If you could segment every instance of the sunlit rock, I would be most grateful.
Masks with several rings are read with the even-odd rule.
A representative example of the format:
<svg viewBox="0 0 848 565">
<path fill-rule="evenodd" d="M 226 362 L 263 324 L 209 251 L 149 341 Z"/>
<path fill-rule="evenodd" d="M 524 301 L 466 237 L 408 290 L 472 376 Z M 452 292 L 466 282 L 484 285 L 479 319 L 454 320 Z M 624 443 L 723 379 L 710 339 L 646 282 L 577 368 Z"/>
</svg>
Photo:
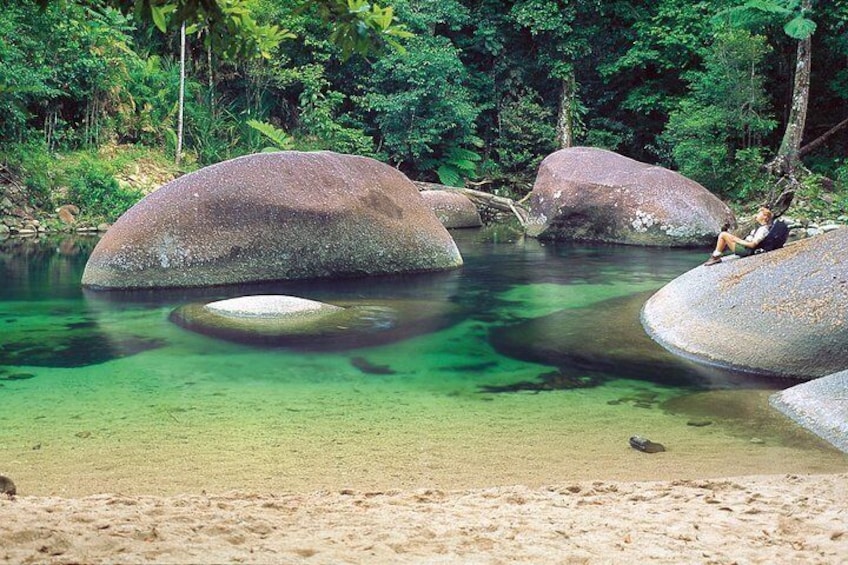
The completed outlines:
<svg viewBox="0 0 848 565">
<path fill-rule="evenodd" d="M 809 381 L 774 394 L 769 399 L 772 406 L 796 422 L 832 444 L 842 451 L 848 453 L 848 391 L 848 370 Z"/>
<path fill-rule="evenodd" d="M 701 185 L 671 170 L 642 163 L 606 150 L 586 147 L 575 147 L 558 151 L 550 155 L 542 162 L 529 200 L 530 216 L 527 228 L 528 234 L 543 239 L 604 242 L 641 245 L 688 247 L 711 244 L 723 227 L 735 227 L 735 218 L 728 207 Z"/>
<path fill-rule="evenodd" d="M 99 288 L 157 288 L 204 286 L 261 281 L 356 276 L 445 270 L 463 264 L 455 242 L 422 199 L 413 183 L 396 169 L 369 158 L 326 152 L 279 152 L 246 156 L 204 168 L 168 183 L 128 210 L 106 233 L 88 261 L 82 280 L 84 286 Z"/>
<path fill-rule="evenodd" d="M 848 229 L 840 229 L 830 233 L 797 242 L 775 251 L 742 259 L 728 259 L 711 267 L 699 266 L 669 283 L 648 300 L 642 312 L 643 325 L 654 339 L 673 352 L 707 363 L 763 374 L 804 378 L 823 376 L 848 368 Z"/>
</svg>

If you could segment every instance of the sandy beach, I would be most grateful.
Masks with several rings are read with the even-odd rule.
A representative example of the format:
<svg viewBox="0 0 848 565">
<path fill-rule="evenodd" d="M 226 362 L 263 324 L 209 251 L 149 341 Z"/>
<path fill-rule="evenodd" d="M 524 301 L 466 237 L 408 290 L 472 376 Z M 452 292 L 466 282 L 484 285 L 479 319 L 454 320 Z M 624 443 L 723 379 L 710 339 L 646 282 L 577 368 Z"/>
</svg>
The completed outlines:
<svg viewBox="0 0 848 565">
<path fill-rule="evenodd" d="M 520 486 L 444 491 L 426 489 L 374 492 L 346 490 L 279 494 L 240 492 L 160 497 L 107 494 L 73 498 L 26 496 L 0 500 L 0 560 L 10 563 L 619 563 L 726 563 L 845 564 L 848 554 L 848 474 L 823 475 L 778 475 L 652 482 L 576 482 L 537 488 Z"/>
</svg>

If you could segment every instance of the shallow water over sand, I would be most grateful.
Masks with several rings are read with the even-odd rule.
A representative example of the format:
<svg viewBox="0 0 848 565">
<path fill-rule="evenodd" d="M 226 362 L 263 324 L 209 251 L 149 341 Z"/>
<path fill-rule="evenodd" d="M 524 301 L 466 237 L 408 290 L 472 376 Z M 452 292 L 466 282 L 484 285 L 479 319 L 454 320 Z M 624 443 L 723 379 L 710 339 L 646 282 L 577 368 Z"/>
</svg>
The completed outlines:
<svg viewBox="0 0 848 565">
<path fill-rule="evenodd" d="M 467 264 L 451 273 L 366 280 L 279 284 L 197 291 L 125 293 L 82 293 L 78 284 L 91 243 L 1 244 L 0 269 L 0 472 L 14 478 L 20 494 L 82 495 L 103 492 L 163 494 L 244 489 L 261 492 L 351 488 L 365 490 L 423 487 L 446 489 L 508 484 L 542 485 L 580 479 L 634 480 L 747 474 L 845 472 L 848 458 L 769 408 L 766 396 L 777 387 L 794 384 L 710 373 L 658 362 L 664 353 L 623 348 L 613 368 L 602 360 L 564 353 L 525 355 L 517 341 L 501 344 L 503 328 L 529 323 L 535 332 L 579 332 L 588 346 L 597 341 L 591 329 L 603 335 L 615 323 L 625 341 L 642 339 L 626 307 L 702 261 L 703 252 L 619 247 L 544 246 L 531 239 L 497 237 L 475 230 L 454 233 Z M 285 293 L 315 300 L 375 302 L 422 301 L 433 306 L 427 317 L 402 318 L 388 333 L 342 350 L 305 351 L 232 343 L 193 333 L 167 321 L 173 309 L 185 303 L 252 294 Z M 648 455 L 629 448 L 628 437 L 638 434 L 664 444 L 669 451 Z"/>
</svg>

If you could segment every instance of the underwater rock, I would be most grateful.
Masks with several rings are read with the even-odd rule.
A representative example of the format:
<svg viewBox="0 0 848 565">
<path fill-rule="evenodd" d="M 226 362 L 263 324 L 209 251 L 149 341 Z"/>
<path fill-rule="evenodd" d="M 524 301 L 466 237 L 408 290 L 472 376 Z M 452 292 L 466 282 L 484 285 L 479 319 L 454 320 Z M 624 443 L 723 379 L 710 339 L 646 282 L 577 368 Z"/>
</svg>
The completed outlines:
<svg viewBox="0 0 848 565">
<path fill-rule="evenodd" d="M 186 329 L 209 336 L 241 343 L 263 346 L 280 346 L 303 350 L 340 350 L 389 343 L 445 327 L 455 322 L 457 308 L 448 302 L 409 300 L 341 301 L 334 305 L 286 295 L 262 295 L 242 297 L 209 303 L 190 303 L 176 308 L 169 317 L 172 322 Z"/>
<path fill-rule="evenodd" d="M 35 377 L 35 375 L 31 373 L 13 373 L 0 377 L 0 380 L 6 380 L 10 381 L 25 380 L 31 379 Z"/>
<path fill-rule="evenodd" d="M 518 359 L 557 367 L 565 375 L 575 374 L 603 378 L 612 375 L 667 385 L 744 386 L 746 378 L 717 368 L 705 367 L 673 355 L 652 341 L 639 324 L 639 311 L 647 294 L 640 293 L 632 296 L 607 300 L 585 308 L 562 310 L 546 316 L 495 329 L 490 332 L 489 341 L 499 353 Z"/>
<path fill-rule="evenodd" d="M 63 328 L 56 331 L 13 334 L 0 348 L 0 365 L 17 366 L 34 366 L 64 368 L 80 367 L 98 364 L 144 352 L 164 346 L 166 342 L 164 339 L 129 335 L 107 334 L 90 328 L 71 330 Z M 20 378 L 12 379 L 7 376 L 6 380 L 20 380 Z"/>
<path fill-rule="evenodd" d="M 583 375 L 569 374 L 558 371 L 553 371 L 540 374 L 537 381 L 521 381 L 504 385 L 483 385 L 479 387 L 481 392 L 495 393 L 531 391 L 538 392 L 542 391 L 565 390 L 588 388 L 599 386 L 607 380 L 599 375 Z"/>
<path fill-rule="evenodd" d="M 642 312 L 642 322 L 647 332 L 660 344 L 676 354 L 704 363 L 760 374 L 800 379 L 824 376 L 848 368 L 848 229 L 839 229 L 823 235 L 800 241 L 774 251 L 741 259 L 731 259 L 710 267 L 699 266 L 668 283 L 647 301 Z"/>
<path fill-rule="evenodd" d="M 365 374 L 384 375 L 396 374 L 396 371 L 387 365 L 378 365 L 371 362 L 363 357 L 354 357 L 350 359 L 351 365 L 358 369 Z"/>
<path fill-rule="evenodd" d="M 632 436 L 629 440 L 630 446 L 635 449 L 647 453 L 657 453 L 666 451 L 666 448 L 661 444 L 639 436 Z"/>
<path fill-rule="evenodd" d="M 106 232 L 89 258 L 81 281 L 85 287 L 111 289 L 198 287 L 264 281 L 361 276 L 446 270 L 462 266 L 462 258 L 454 240 L 425 203 L 414 184 L 400 171 L 373 159 L 324 151 L 308 152 L 285 151 L 244 156 L 204 168 L 167 183 L 132 207 Z"/>
</svg>

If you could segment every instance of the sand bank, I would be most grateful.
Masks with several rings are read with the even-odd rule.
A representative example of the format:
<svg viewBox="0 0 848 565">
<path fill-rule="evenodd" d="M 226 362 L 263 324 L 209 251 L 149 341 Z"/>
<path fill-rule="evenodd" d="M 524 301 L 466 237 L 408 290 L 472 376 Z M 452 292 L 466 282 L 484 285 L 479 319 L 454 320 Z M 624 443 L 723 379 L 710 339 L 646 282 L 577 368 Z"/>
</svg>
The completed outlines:
<svg viewBox="0 0 848 565">
<path fill-rule="evenodd" d="M 538 488 L 519 486 L 446 491 L 420 489 L 373 492 L 347 490 L 327 492 L 269 494 L 245 492 L 158 497 L 109 494 L 72 498 L 26 496 L 0 501 L 0 561 L 12 563 L 220 563 L 604 563 L 844 563 L 848 552 L 848 474 L 784 475 L 651 482 L 576 482 Z"/>
</svg>

